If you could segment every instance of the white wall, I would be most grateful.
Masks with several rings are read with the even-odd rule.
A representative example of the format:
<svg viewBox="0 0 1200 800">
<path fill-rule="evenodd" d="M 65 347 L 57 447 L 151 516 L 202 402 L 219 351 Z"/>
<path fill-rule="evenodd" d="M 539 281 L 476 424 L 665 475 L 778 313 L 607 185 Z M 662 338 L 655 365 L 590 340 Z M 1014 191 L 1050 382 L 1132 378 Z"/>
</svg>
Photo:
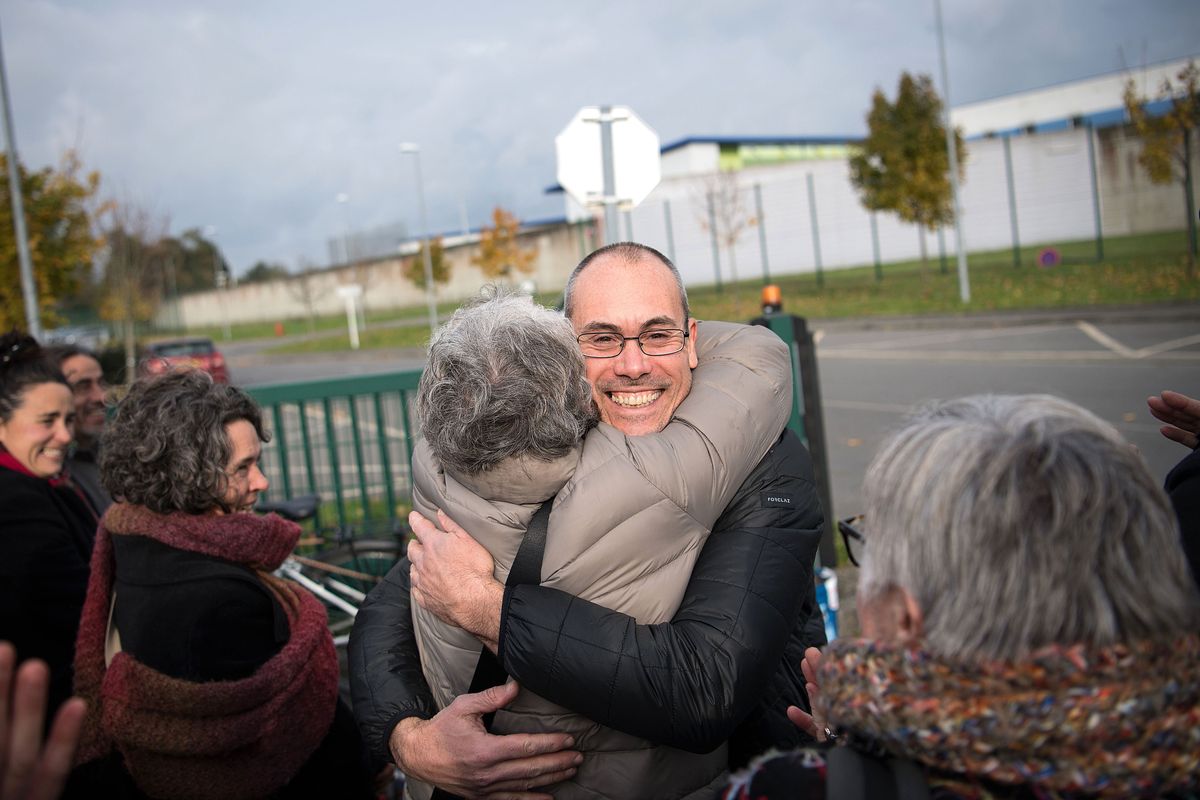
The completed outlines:
<svg viewBox="0 0 1200 800">
<path fill-rule="evenodd" d="M 1183 199 L 1179 185 L 1153 186 L 1136 160 L 1141 144 L 1121 127 L 1094 132 L 1084 128 L 1012 137 L 1010 143 L 1019 244 L 1026 246 L 1095 237 L 1095 216 L 1087 136 L 1094 135 L 1104 236 L 1184 228 Z M 812 175 L 823 269 L 874 263 L 871 222 L 850 182 L 848 161 L 839 159 L 751 167 L 736 173 L 747 215 L 756 216 L 753 185 L 760 185 L 770 274 L 814 272 L 816 263 L 806 176 Z M 688 284 L 710 284 L 716 281 L 711 239 L 701 222 L 707 218 L 705 175 L 667 177 L 632 214 L 634 238 L 672 255 Z M 1003 139 L 992 138 L 969 141 L 962 192 L 964 238 L 971 251 L 1011 248 L 1013 236 Z M 916 227 L 900 222 L 894 214 L 878 213 L 875 220 L 882 262 L 919 258 L 920 242 Z M 735 252 L 739 279 L 763 274 L 759 230 L 749 227 L 740 237 Z M 722 280 L 732 280 L 733 260 L 722 246 L 719 256 Z M 931 258 L 938 256 L 937 234 L 926 235 Z M 944 235 L 946 250 L 954 252 L 953 228 Z M 664 209 L 669 203 L 673 240 L 668 235 Z"/>
</svg>

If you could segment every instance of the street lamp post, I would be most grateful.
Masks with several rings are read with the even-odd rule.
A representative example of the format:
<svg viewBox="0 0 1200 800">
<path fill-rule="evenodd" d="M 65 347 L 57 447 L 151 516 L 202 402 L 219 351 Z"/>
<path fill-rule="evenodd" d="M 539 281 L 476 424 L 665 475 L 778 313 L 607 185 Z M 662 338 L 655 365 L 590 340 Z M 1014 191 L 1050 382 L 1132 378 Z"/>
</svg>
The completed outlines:
<svg viewBox="0 0 1200 800">
<path fill-rule="evenodd" d="M 215 287 L 218 291 L 218 304 L 221 308 L 224 336 L 226 341 L 232 340 L 231 325 L 228 306 L 228 276 L 225 271 L 220 268 L 220 257 L 215 241 L 215 236 L 217 232 L 217 228 L 211 224 L 204 227 L 204 235 L 211 248 Z"/>
<path fill-rule="evenodd" d="M 19 266 L 19 271 L 26 317 L 26 330 L 33 338 L 40 338 L 42 333 L 36 287 L 25 222 L 14 127 L 2 52 L 0 52 L 0 109 L 2 109 L 10 195 L 13 212 L 13 223 Z"/>
<path fill-rule="evenodd" d="M 426 295 L 428 305 L 429 319 L 431 337 L 436 331 L 438 322 L 431 256 L 431 247 L 420 163 L 420 148 L 418 144 L 410 142 L 404 142 L 399 145 L 401 153 L 413 155 L 423 242 L 422 242 Z"/>
<path fill-rule="evenodd" d="M 346 206 L 350 199 L 349 193 L 339 192 L 335 198 L 339 208 L 339 212 L 341 227 L 340 258 L 342 263 L 346 264 L 350 264 L 349 230 L 349 226 L 347 221 Z"/>
<path fill-rule="evenodd" d="M 952 194 L 957 250 L 957 263 L 961 303 L 970 303 L 970 288 L 962 219 L 962 211 L 960 199 L 956 138 L 951 119 L 951 103 L 942 20 L 941 0 L 934 0 L 934 4 L 939 58 L 944 104 L 943 108 L 949 164 L 949 172 Z"/>
</svg>

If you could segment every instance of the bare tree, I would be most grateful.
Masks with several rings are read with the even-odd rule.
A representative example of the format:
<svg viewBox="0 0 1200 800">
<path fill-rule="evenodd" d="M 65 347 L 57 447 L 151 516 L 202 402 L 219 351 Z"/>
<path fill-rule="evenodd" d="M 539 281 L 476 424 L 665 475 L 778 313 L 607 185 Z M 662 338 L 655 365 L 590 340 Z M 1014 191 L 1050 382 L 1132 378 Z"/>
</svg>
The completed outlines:
<svg viewBox="0 0 1200 800">
<path fill-rule="evenodd" d="M 737 172 L 730 170 L 724 170 L 707 174 L 700 178 L 694 190 L 694 207 L 698 208 L 696 219 L 705 232 L 715 236 L 719 244 L 727 253 L 732 282 L 735 286 L 736 298 L 737 268 L 736 245 L 743 233 L 757 224 L 757 220 L 748 209 Z"/>
<path fill-rule="evenodd" d="M 156 215 L 130 200 L 107 204 L 101 223 L 104 234 L 104 251 L 101 255 L 102 274 L 100 304 L 100 317 L 119 324 L 122 329 L 125 353 L 125 381 L 132 384 L 136 372 L 136 323 L 152 320 L 162 298 L 164 277 L 163 262 L 170 256 L 161 249 L 168 227 L 167 219 Z"/>
<path fill-rule="evenodd" d="M 315 332 L 316 304 L 321 297 L 317 284 L 317 268 L 310 263 L 306 258 L 301 257 L 298 262 L 298 272 L 287 281 L 286 286 L 289 293 L 293 298 L 304 307 L 307 318 L 309 333 Z"/>
</svg>

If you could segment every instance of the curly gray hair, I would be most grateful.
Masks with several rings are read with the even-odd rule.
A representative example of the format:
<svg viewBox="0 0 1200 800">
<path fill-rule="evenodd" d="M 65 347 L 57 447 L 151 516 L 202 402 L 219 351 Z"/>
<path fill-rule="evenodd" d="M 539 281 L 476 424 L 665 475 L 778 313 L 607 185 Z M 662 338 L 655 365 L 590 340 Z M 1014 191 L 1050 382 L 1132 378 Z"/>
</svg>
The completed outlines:
<svg viewBox="0 0 1200 800">
<path fill-rule="evenodd" d="M 458 309 L 430 341 L 428 361 L 418 386 L 417 409 L 423 434 L 440 464 L 449 471 L 469 475 L 484 471 L 511 457 L 524 456 L 547 461 L 563 456 L 576 446 L 597 418 L 581 354 L 572 327 L 561 314 L 534 304 L 529 298 L 489 288 L 488 294 Z"/>
<path fill-rule="evenodd" d="M 959 658 L 1018 658 L 1049 644 L 1104 645 L 1177 635 L 1200 625 L 1200 603 L 1182 549 L 1175 514 L 1140 456 L 1112 426 L 1071 402 L 1047 395 L 1011 396 L 980 395 L 927 406 L 888 439 L 870 465 L 864 481 L 866 545 L 859 585 L 860 597 L 867 601 L 894 585 L 909 591 L 923 611 L 926 646 L 941 655 Z"/>
<path fill-rule="evenodd" d="M 252 424 L 261 442 L 269 441 L 258 406 L 246 393 L 235 387 L 214 383 L 208 374 L 197 370 L 182 370 L 136 382 L 116 410 L 101 439 L 100 466 L 103 483 L 113 497 L 163 514 L 178 511 L 199 515 L 219 508 L 230 511 L 222 502 L 228 486 L 227 466 L 233 452 L 225 426 L 242 419 Z"/>
</svg>

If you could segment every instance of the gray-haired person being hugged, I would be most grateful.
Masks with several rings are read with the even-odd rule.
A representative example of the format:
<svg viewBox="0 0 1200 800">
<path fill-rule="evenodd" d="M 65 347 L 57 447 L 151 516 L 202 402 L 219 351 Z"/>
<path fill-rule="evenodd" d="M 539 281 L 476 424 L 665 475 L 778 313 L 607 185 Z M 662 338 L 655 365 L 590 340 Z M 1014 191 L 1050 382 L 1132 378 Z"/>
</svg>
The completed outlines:
<svg viewBox="0 0 1200 800">
<path fill-rule="evenodd" d="M 499 581 L 507 577 L 529 522 L 542 503 L 552 501 L 541 571 L 541 583 L 633 615 L 641 622 L 663 622 L 674 615 L 704 540 L 737 489 L 778 438 L 792 403 L 790 353 L 782 341 L 767 329 L 726 323 L 702 322 L 691 389 L 662 432 L 630 437 L 611 425 L 595 423 L 596 412 L 583 361 L 589 349 L 639 347 L 649 358 L 674 356 L 691 347 L 686 330 L 651 328 L 628 344 L 612 332 L 581 350 L 576 331 L 564 316 L 518 296 L 500 294 L 459 310 L 433 338 L 417 395 L 424 439 L 414 454 L 414 510 L 468 532 L 490 552 Z M 727 769 L 724 746 L 707 753 L 687 753 L 607 728 L 524 690 L 495 720 L 496 733 L 556 731 L 573 736 L 583 762 L 552 790 L 556 796 L 644 798 L 710 796 Z M 439 620 L 430 610 L 414 605 L 413 616 L 424 672 L 439 708 L 469 689 L 482 647 L 474 635 Z M 621 399 L 632 406 L 650 404 L 660 392 L 647 388 Z M 410 780 L 409 791 L 417 798 L 430 796 L 431 786 Z M 415 566 L 423 555 L 418 544 L 409 548 Z M 422 586 L 414 578 L 412 592 L 418 597 Z"/>
<path fill-rule="evenodd" d="M 367 797 L 371 788 L 361 744 L 349 710 L 337 698 L 338 665 L 323 605 L 304 589 L 271 574 L 294 549 L 300 528 L 274 515 L 258 516 L 250 510 L 268 482 L 258 463 L 267 437 L 258 406 L 246 393 L 198 371 L 181 371 L 138 382 L 120 404 L 101 441 L 101 473 L 115 502 L 105 514 L 98 534 L 76 652 L 76 689 L 89 702 L 78 768 L 68 788 L 81 796 L 186 798 Z"/>
<path fill-rule="evenodd" d="M 935 797 L 1193 797 L 1200 784 L 1200 599 L 1188 571 L 1171 507 L 1138 453 L 1108 424 L 1073 403 L 1050 396 L 976 396 L 933 405 L 919 413 L 886 441 L 865 474 L 864 550 L 857 597 L 863 638 L 837 640 L 812 665 L 820 687 L 813 703 L 842 746 L 826 751 L 827 771 L 818 754 L 798 752 L 766 758 L 734 783 L 727 798 L 793 797 L 784 787 L 826 771 L 829 797 L 879 796 L 889 787 L 926 783 Z"/>
</svg>

